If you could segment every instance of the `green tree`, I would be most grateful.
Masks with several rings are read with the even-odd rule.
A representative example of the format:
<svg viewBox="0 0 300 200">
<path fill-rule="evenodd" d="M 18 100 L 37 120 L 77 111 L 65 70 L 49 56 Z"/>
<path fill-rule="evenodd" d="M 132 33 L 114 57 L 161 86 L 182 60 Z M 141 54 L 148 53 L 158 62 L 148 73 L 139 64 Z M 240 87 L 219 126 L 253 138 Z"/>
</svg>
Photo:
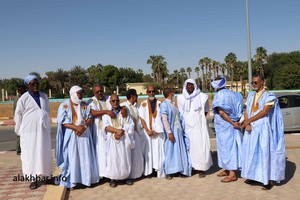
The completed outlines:
<svg viewBox="0 0 300 200">
<path fill-rule="evenodd" d="M 166 62 L 164 57 L 160 55 L 151 55 L 149 59 L 147 60 L 147 64 L 151 64 L 152 71 L 154 78 L 156 81 L 156 83 L 163 84 L 164 78 L 166 78 L 168 73 L 167 66 L 167 62 Z"/>
<path fill-rule="evenodd" d="M 197 83 L 200 89 L 200 68 L 199 67 L 195 67 L 195 69 L 194 70 L 197 76 L 198 83 Z"/>
<path fill-rule="evenodd" d="M 230 69 L 231 86 L 232 89 L 233 85 L 233 78 L 234 76 L 233 71 L 235 70 L 233 70 L 236 65 L 237 59 L 236 55 L 234 53 L 230 52 L 225 58 L 224 60 L 227 66 L 227 69 Z"/>
<path fill-rule="evenodd" d="M 191 67 L 187 67 L 186 71 L 188 74 L 188 78 L 191 78 L 191 74 L 192 70 Z"/>
<path fill-rule="evenodd" d="M 282 67 L 276 74 L 274 78 L 275 79 L 274 84 L 275 82 L 275 89 L 299 89 L 300 87 L 300 65 L 293 63 L 289 64 L 287 64 Z"/>
<path fill-rule="evenodd" d="M 72 86 L 77 85 L 81 86 L 85 91 L 87 91 L 89 90 L 91 86 L 88 82 L 87 70 L 83 68 L 80 66 L 74 66 L 69 72 L 69 76 L 68 83 L 66 85 L 67 90 L 69 90 Z"/>
<path fill-rule="evenodd" d="M 206 61 L 203 57 L 202 59 L 200 59 L 198 63 L 201 69 L 202 73 L 202 91 L 205 92 L 206 84 L 206 82 L 204 78 L 205 72 L 204 68 L 205 70 Z"/>
<path fill-rule="evenodd" d="M 266 49 L 262 47 L 258 47 L 257 49 L 256 47 L 256 55 L 254 55 L 255 59 L 256 62 L 259 67 L 259 73 L 264 76 L 264 68 L 263 70 L 264 66 L 262 66 L 266 63 L 267 59 L 267 51 Z"/>
<path fill-rule="evenodd" d="M 185 70 L 184 68 L 180 68 L 181 84 L 182 86 L 185 80 L 186 75 Z"/>
<path fill-rule="evenodd" d="M 89 81 L 91 85 L 98 84 L 99 84 L 100 73 L 103 71 L 104 66 L 102 64 L 98 64 L 96 65 L 92 65 L 88 68 L 87 69 L 87 70 Z"/>
</svg>

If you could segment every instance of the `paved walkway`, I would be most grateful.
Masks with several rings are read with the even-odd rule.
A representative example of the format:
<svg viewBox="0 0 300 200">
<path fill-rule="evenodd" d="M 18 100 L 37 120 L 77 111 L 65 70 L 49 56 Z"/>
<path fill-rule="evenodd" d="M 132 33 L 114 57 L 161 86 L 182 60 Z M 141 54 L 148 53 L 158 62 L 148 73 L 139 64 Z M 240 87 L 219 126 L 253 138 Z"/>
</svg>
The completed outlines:
<svg viewBox="0 0 300 200">
<path fill-rule="evenodd" d="M 215 139 L 211 139 L 213 153 L 214 163 L 213 167 L 209 170 L 206 178 L 198 178 L 197 174 L 189 178 L 182 178 L 176 177 L 170 180 L 155 178 L 150 178 L 138 180 L 133 186 L 119 185 L 115 188 L 110 188 L 108 182 L 101 183 L 89 188 L 84 187 L 71 191 L 67 191 L 64 195 L 65 189 L 59 186 L 42 185 L 36 190 L 29 190 L 29 182 L 13 181 L 14 176 L 22 175 L 20 157 L 16 155 L 15 151 L 4 152 L 0 152 L 0 199 L 59 199 L 62 197 L 73 200 L 80 199 L 113 199 L 120 199 L 124 200 L 131 199 L 156 199 L 154 200 L 163 199 L 168 200 L 184 199 L 188 200 L 209 199 L 227 200 L 228 199 L 282 199 L 300 199 L 300 170 L 296 167 L 300 166 L 300 134 L 286 134 L 287 158 L 286 180 L 282 184 L 274 186 L 272 190 L 268 191 L 262 191 L 260 186 L 252 186 L 245 184 L 243 179 L 238 179 L 238 181 L 230 183 L 220 183 L 221 178 L 217 177 L 216 175 L 220 169 L 217 167 Z M 55 162 L 53 153 L 53 163 Z"/>
<path fill-rule="evenodd" d="M 155 178 L 148 179 L 148 178 L 137 181 L 133 186 L 119 185 L 115 188 L 110 188 L 108 182 L 97 185 L 91 188 L 86 188 L 74 190 L 66 193 L 66 199 L 76 200 L 89 199 L 96 199 L 115 200 L 120 199 L 125 200 L 134 199 L 139 200 L 141 199 L 146 200 L 151 199 L 156 200 L 160 199 L 169 200 L 188 200 L 211 199 L 221 200 L 242 199 L 256 200 L 257 199 L 294 199 L 300 199 L 300 172 L 297 166 L 300 166 L 300 135 L 294 135 L 286 134 L 287 154 L 287 162 L 286 179 L 282 184 L 274 186 L 271 191 L 265 191 L 261 190 L 261 186 L 251 186 L 244 183 L 244 179 L 240 178 L 238 181 L 229 183 L 220 183 L 221 178 L 216 176 L 220 169 L 217 167 L 215 141 L 214 139 L 211 140 L 214 162 L 213 167 L 208 171 L 208 175 L 204 178 L 199 178 L 196 174 L 189 178 L 182 178 L 176 177 L 170 180 Z"/>
</svg>

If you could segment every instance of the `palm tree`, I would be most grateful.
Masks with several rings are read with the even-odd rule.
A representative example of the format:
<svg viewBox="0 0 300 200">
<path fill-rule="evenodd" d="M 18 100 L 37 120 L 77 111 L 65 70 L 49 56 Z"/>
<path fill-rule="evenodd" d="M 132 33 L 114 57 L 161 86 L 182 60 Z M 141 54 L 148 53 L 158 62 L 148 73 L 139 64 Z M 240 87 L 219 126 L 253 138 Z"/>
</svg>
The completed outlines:
<svg viewBox="0 0 300 200">
<path fill-rule="evenodd" d="M 236 55 L 234 53 L 230 52 L 225 58 L 224 60 L 227 66 L 227 69 L 230 69 L 231 85 L 231 90 L 233 87 L 233 68 L 235 67 L 237 59 Z"/>
<path fill-rule="evenodd" d="M 159 55 L 151 55 L 149 59 L 147 60 L 147 64 L 151 64 L 152 71 L 154 78 L 155 80 L 156 78 L 156 83 L 161 84 L 162 84 L 162 80 L 166 77 L 167 71 L 167 64 L 164 60 L 166 59 L 163 56 Z"/>
<path fill-rule="evenodd" d="M 241 87 L 242 85 L 241 90 L 242 94 L 244 95 L 244 83 L 243 78 L 246 74 L 247 76 L 247 64 L 240 62 L 238 62 L 237 65 L 237 74 L 239 75 L 241 84 L 242 84 Z"/>
<path fill-rule="evenodd" d="M 194 70 L 197 75 L 198 85 L 199 87 L 200 85 L 200 80 L 199 82 L 200 78 L 200 68 L 199 67 L 195 67 L 195 69 Z"/>
<path fill-rule="evenodd" d="M 214 76 L 214 80 L 218 75 L 219 67 L 219 62 L 215 61 L 213 61 L 212 64 L 213 72 Z"/>
<path fill-rule="evenodd" d="M 185 69 L 184 68 L 180 68 L 181 79 L 182 83 L 181 85 L 183 85 L 184 81 L 184 76 L 185 78 L 184 74 L 185 76 Z"/>
<path fill-rule="evenodd" d="M 176 85 L 178 89 L 179 81 L 179 74 L 178 70 L 174 70 L 174 73 L 173 71 L 175 78 L 176 76 Z"/>
<path fill-rule="evenodd" d="M 259 72 L 261 75 L 265 75 L 264 74 L 263 64 L 265 64 L 267 60 L 267 51 L 266 49 L 262 47 L 258 47 L 257 49 L 256 47 L 256 55 L 253 57 L 255 57 L 255 61 L 256 61 L 259 67 Z"/>
<path fill-rule="evenodd" d="M 225 76 L 225 73 L 227 68 L 225 63 L 223 63 L 219 65 L 220 68 L 223 76 Z"/>
<path fill-rule="evenodd" d="M 191 74 L 192 70 L 191 67 L 187 67 L 186 72 L 188 73 L 188 77 L 191 78 Z"/>
<path fill-rule="evenodd" d="M 204 91 L 205 93 L 206 87 L 206 82 L 204 76 L 205 78 L 204 74 L 205 76 L 205 72 L 204 68 L 205 70 L 206 61 L 203 57 L 202 59 L 200 59 L 198 63 L 201 68 L 202 72 L 202 91 Z"/>
</svg>

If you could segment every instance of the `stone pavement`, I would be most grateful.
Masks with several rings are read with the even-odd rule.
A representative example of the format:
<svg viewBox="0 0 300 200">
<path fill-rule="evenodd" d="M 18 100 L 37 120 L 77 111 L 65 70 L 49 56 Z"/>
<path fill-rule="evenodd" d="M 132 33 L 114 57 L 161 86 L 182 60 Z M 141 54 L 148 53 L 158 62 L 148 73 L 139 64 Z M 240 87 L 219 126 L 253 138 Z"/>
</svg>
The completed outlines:
<svg viewBox="0 0 300 200">
<path fill-rule="evenodd" d="M 47 185 L 42 185 L 36 190 L 29 190 L 29 182 L 13 181 L 15 175 L 22 175 L 20 157 L 16 155 L 16 151 L 0 152 L 0 199 L 49 199 L 53 200 L 58 199 L 69 199 L 73 200 L 80 199 L 94 199 L 115 200 L 120 199 L 124 200 L 135 199 L 162 199 L 169 200 L 183 199 L 187 200 L 210 199 L 226 200 L 229 199 L 249 199 L 253 200 L 258 199 L 300 199 L 300 170 L 296 167 L 300 166 L 300 134 L 285 134 L 287 153 L 287 158 L 286 179 L 283 183 L 276 185 L 269 191 L 262 191 L 260 186 L 252 186 L 245 184 L 243 179 L 239 178 L 236 182 L 228 183 L 220 183 L 221 178 L 217 177 L 216 175 L 220 169 L 217 167 L 216 154 L 216 148 L 215 139 L 211 139 L 211 144 L 213 153 L 214 163 L 213 167 L 209 170 L 206 177 L 200 179 L 196 174 L 189 178 L 182 178 L 176 177 L 170 180 L 155 178 L 146 178 L 136 181 L 133 186 L 129 186 L 121 184 L 114 188 L 110 188 L 108 182 L 102 182 L 89 188 L 84 187 L 70 191 L 65 192 L 65 188 L 59 186 Z M 55 168 L 54 149 L 53 152 L 53 167 L 56 175 L 59 171 Z"/>
<path fill-rule="evenodd" d="M 0 200 L 8 200 L 12 199 L 15 200 L 28 199 L 32 200 L 49 199 L 53 200 L 56 199 L 60 199 L 60 197 L 65 194 L 64 191 L 65 191 L 63 187 L 49 185 L 43 184 L 39 184 L 39 187 L 35 190 L 28 189 L 30 182 L 21 180 L 22 173 L 20 156 L 16 155 L 16 151 L 8 151 L 6 152 L 0 152 Z M 53 159 L 53 168 L 54 174 L 59 174 L 55 167 L 55 159 Z M 52 158 L 54 158 L 54 150 L 52 150 Z"/>
<path fill-rule="evenodd" d="M 216 154 L 216 148 L 215 139 L 211 139 L 211 143 L 213 152 L 214 164 L 205 178 L 199 178 L 196 174 L 189 178 L 182 178 L 176 177 L 170 180 L 155 178 L 145 178 L 135 182 L 133 186 L 119 185 L 115 188 L 110 188 L 108 182 L 102 183 L 93 187 L 89 188 L 76 189 L 72 191 L 67 191 L 66 195 L 66 199 L 76 200 L 89 199 L 96 199 L 115 200 L 119 199 L 126 200 L 151 200 L 149 199 L 158 200 L 162 199 L 167 200 L 188 200 L 211 199 L 223 200 L 240 199 L 247 199 L 251 200 L 262 199 L 300 199 L 300 172 L 297 166 L 300 166 L 300 134 L 298 135 L 286 134 L 287 158 L 286 180 L 282 184 L 274 186 L 270 191 L 265 191 L 261 190 L 261 186 L 251 186 L 244 183 L 244 179 L 240 178 L 235 182 L 227 183 L 220 182 L 221 178 L 216 176 L 220 169 L 217 167 Z"/>
</svg>

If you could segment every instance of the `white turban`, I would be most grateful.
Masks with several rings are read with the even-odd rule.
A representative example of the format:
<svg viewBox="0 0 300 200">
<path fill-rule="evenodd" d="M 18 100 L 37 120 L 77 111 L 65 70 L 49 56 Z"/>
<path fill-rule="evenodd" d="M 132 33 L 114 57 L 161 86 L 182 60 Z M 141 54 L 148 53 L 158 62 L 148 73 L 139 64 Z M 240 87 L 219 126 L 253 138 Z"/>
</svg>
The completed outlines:
<svg viewBox="0 0 300 200">
<path fill-rule="evenodd" d="M 212 86 L 215 90 L 216 91 L 221 88 L 225 87 L 226 85 L 226 81 L 225 77 L 221 77 L 221 79 L 219 80 L 215 80 L 212 82 L 211 83 Z"/>
<path fill-rule="evenodd" d="M 193 101 L 195 111 L 202 107 L 201 106 L 200 98 L 194 98 L 199 95 L 201 91 L 200 90 L 197 85 L 195 80 L 193 79 L 187 79 L 184 84 L 182 92 L 186 100 L 184 104 L 184 110 L 189 113 L 191 104 Z M 189 94 L 186 89 L 186 87 L 188 83 L 192 83 L 194 86 L 194 90 L 192 94 Z"/>
<path fill-rule="evenodd" d="M 78 104 L 80 104 L 82 101 L 82 99 L 79 99 L 77 95 L 77 91 L 78 92 L 82 90 L 82 88 L 76 85 L 74 86 L 72 86 L 69 92 L 70 96 L 71 99 L 73 103 Z"/>
<path fill-rule="evenodd" d="M 31 80 L 37 79 L 38 81 L 38 77 L 35 75 L 28 75 L 24 80 L 24 84 L 27 85 L 29 84 Z"/>
</svg>

